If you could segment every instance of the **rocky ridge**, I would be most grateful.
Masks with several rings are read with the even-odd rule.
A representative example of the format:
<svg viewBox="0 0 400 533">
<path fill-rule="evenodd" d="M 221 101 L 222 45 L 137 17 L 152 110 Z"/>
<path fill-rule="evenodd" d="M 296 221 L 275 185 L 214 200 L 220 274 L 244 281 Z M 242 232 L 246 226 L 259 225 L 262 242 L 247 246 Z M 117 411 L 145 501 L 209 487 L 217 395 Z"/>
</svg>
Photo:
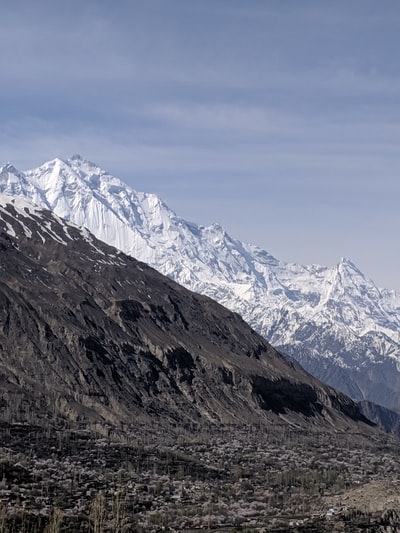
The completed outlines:
<svg viewBox="0 0 400 533">
<path fill-rule="evenodd" d="M 37 417 L 60 417 L 77 422 L 109 424 L 116 426 L 135 424 L 150 417 L 182 425 L 209 423 L 239 423 L 280 418 L 292 423 L 334 427 L 336 431 L 360 423 L 367 429 L 367 421 L 349 398 L 326 386 L 283 357 L 237 315 L 208 298 L 191 292 L 142 263 L 99 241 L 87 231 L 61 219 L 49 211 L 35 207 L 23 200 L 0 195 L 0 250 L 1 254 L 0 309 L 0 365 L 1 405 L 4 419 L 17 413 L 31 422 Z"/>
<path fill-rule="evenodd" d="M 65 161 L 56 159 L 30 171 L 22 172 L 7 164 L 0 172 L 0 191 L 23 197 L 52 210 L 60 216 L 90 229 L 98 238 L 147 263 L 184 286 L 211 297 L 242 316 L 255 329 L 281 351 L 297 360 L 313 374 L 358 400 L 367 399 L 393 409 L 400 409 L 400 397 L 397 393 L 400 385 L 399 359 L 400 297 L 393 291 L 379 288 L 350 261 L 342 258 L 335 267 L 309 266 L 283 263 L 258 247 L 242 243 L 228 235 L 224 229 L 216 224 L 206 227 L 185 221 L 174 213 L 155 195 L 137 192 L 94 164 L 77 156 Z"/>
</svg>

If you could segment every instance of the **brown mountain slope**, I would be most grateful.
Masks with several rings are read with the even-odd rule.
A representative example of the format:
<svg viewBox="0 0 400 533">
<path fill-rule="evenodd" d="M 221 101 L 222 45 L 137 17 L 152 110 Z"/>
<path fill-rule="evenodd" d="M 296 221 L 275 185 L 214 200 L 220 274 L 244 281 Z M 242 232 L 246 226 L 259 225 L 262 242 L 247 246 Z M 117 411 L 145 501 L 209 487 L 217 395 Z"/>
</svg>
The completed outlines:
<svg viewBox="0 0 400 533">
<path fill-rule="evenodd" d="M 190 292 L 148 267 L 100 242 L 87 232 L 63 221 L 51 213 L 33 207 L 23 201 L 0 196 L 0 378 L 3 416 L 57 416 L 88 422 L 106 422 L 115 425 L 136 423 L 149 417 L 182 423 L 220 422 L 235 423 L 273 419 L 278 416 L 296 424 L 310 423 L 345 428 L 366 420 L 351 400 L 324 385 L 284 358 L 238 316 L 209 299 Z"/>
</svg>

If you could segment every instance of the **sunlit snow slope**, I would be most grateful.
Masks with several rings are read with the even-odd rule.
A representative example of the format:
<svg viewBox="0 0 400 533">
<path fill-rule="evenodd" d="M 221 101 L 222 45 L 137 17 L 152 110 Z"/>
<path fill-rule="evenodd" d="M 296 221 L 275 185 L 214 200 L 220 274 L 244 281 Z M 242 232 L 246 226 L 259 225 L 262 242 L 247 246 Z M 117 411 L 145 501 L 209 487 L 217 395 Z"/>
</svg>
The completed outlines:
<svg viewBox="0 0 400 533">
<path fill-rule="evenodd" d="M 0 169 L 0 192 L 25 197 L 52 210 L 61 217 L 87 227 L 100 239 L 147 263 L 192 290 L 210 296 L 243 316 L 251 325 L 274 345 L 297 360 L 308 370 L 356 399 L 366 399 L 400 410 L 400 296 L 393 291 L 379 288 L 362 274 L 352 262 L 342 258 L 335 267 L 309 266 L 283 263 L 256 246 L 243 243 L 229 236 L 222 227 L 216 224 L 206 227 L 185 221 L 174 213 L 155 195 L 135 191 L 94 164 L 76 155 L 67 160 L 54 159 L 33 170 L 20 172 L 9 164 Z"/>
</svg>

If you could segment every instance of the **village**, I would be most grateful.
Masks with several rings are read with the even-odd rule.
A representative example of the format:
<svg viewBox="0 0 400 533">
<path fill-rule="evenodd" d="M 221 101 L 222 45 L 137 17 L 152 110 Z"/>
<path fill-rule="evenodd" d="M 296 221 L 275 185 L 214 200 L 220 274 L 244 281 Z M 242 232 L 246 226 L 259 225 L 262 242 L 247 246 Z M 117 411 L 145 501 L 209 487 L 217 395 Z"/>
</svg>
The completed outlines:
<svg viewBox="0 0 400 533">
<path fill-rule="evenodd" d="M 372 523 L 390 509 L 374 509 L 374 501 L 358 499 L 365 508 L 346 505 L 346 494 L 367 484 L 391 479 L 396 487 L 400 465 L 391 437 L 382 435 L 382 442 L 371 443 L 361 436 L 338 434 L 336 440 L 317 432 L 309 434 L 282 426 L 269 433 L 268 428 L 242 427 L 210 428 L 206 431 L 173 433 L 143 430 L 127 439 L 115 440 L 80 430 L 60 429 L 56 431 L 26 424 L 1 424 L 3 446 L 0 450 L 0 532 L 16 532 L 23 522 L 25 531 L 79 531 L 148 532 L 169 531 L 190 532 L 200 530 L 231 531 L 282 531 L 286 528 L 310 532 L 316 523 L 322 528 L 356 515 L 362 521 Z M 393 498 L 391 512 L 399 510 L 399 501 Z"/>
</svg>

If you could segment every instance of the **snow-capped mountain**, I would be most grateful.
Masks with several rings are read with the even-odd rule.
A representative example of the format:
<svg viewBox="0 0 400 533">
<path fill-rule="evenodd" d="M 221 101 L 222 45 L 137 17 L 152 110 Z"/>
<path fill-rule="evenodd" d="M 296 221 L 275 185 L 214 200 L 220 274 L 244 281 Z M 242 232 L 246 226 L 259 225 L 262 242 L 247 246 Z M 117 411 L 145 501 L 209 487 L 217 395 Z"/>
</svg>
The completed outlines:
<svg viewBox="0 0 400 533">
<path fill-rule="evenodd" d="M 9 164 L 0 169 L 0 192 L 23 197 L 52 210 L 61 217 L 88 228 L 100 239 L 149 264 L 164 274 L 192 290 L 209 296 L 242 315 L 249 324 L 277 347 L 297 360 L 314 374 L 357 399 L 366 399 L 400 410 L 400 296 L 393 291 L 379 288 L 362 274 L 352 262 L 342 258 L 335 267 L 309 266 L 283 263 L 260 248 L 234 239 L 217 223 L 206 227 L 186 221 L 175 214 L 155 195 L 135 191 L 94 164 L 76 155 L 67 160 L 54 159 L 33 170 L 21 172 Z"/>
</svg>

